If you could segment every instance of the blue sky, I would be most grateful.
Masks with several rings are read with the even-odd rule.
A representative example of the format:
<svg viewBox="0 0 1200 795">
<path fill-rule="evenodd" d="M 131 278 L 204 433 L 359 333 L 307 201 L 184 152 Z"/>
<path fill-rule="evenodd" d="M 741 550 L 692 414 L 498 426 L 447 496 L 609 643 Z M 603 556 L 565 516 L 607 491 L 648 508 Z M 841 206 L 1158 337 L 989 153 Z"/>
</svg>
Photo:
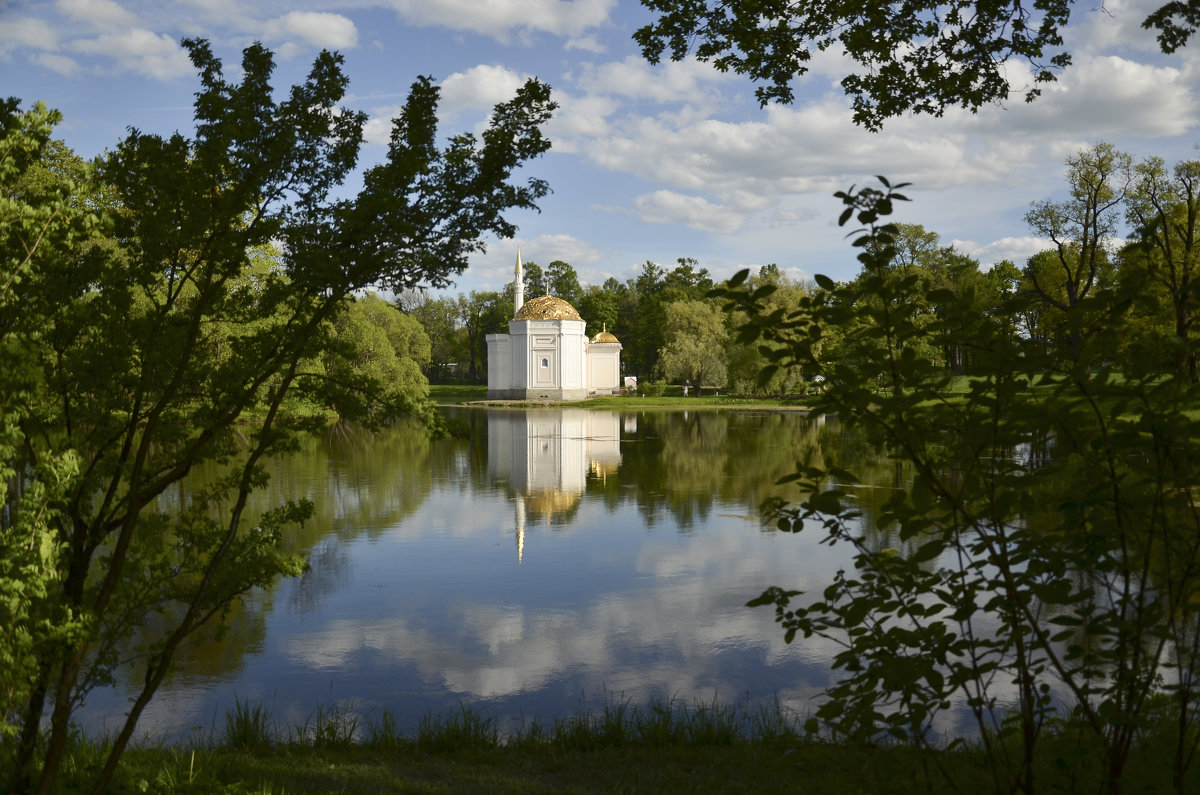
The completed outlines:
<svg viewBox="0 0 1200 795">
<path fill-rule="evenodd" d="M 370 114 L 362 165 L 380 161 L 392 116 L 417 74 L 430 74 L 443 85 L 442 119 L 445 132 L 480 129 L 489 109 L 532 75 L 550 84 L 561 107 L 548 131 L 555 147 L 529 170 L 552 184 L 540 214 L 517 214 L 518 238 L 493 242 L 458 281 L 458 289 L 497 289 L 509 280 L 518 243 L 526 261 L 566 260 L 587 284 L 633 276 L 646 259 L 671 266 L 678 257 L 694 257 L 715 276 L 727 277 L 740 267 L 776 263 L 796 277 L 821 272 L 843 280 L 857 271 L 852 252 L 835 222 L 840 209 L 832 193 L 880 175 L 914 183 L 896 219 L 921 224 L 987 265 L 1005 257 L 1020 262 L 1042 247 L 1021 220 L 1031 201 L 1062 198 L 1065 157 L 1081 148 L 1106 140 L 1140 158 L 1157 154 L 1169 163 L 1198 156 L 1200 46 L 1166 57 L 1139 23 L 1157 3 L 1106 0 L 1103 6 L 1079 3 L 1065 37 L 1075 63 L 1032 106 L 1015 99 L 1005 107 L 893 120 L 878 135 L 856 128 L 838 84 L 843 60 L 837 52 L 820 53 L 793 106 L 759 108 L 746 81 L 692 60 L 653 67 L 642 61 L 630 34 L 650 17 L 636 0 L 169 0 L 0 0 L 0 93 L 55 106 L 66 116 L 57 133 L 85 158 L 117 143 L 128 127 L 159 134 L 191 130 L 190 102 L 199 84 L 178 40 L 186 36 L 206 37 L 234 75 L 242 47 L 258 39 L 277 53 L 276 87 L 298 82 L 322 47 L 343 52 L 351 84 L 348 105 Z M 1018 87 L 1028 77 L 1025 66 L 1011 66 Z"/>
</svg>

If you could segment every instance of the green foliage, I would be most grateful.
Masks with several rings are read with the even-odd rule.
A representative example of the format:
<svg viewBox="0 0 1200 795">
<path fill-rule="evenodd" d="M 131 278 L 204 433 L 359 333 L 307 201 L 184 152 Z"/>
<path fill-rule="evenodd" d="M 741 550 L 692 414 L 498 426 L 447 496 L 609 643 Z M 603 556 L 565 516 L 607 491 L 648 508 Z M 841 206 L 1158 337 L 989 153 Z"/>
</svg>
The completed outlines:
<svg viewBox="0 0 1200 795">
<path fill-rule="evenodd" d="M 61 116 L 40 104 L 22 113 L 13 99 L 0 102 L 0 254 L 0 481 L 7 487 L 0 522 L 0 669 L 5 672 L 0 681 L 0 763 L 11 755 L 20 727 L 13 719 L 38 689 L 38 660 L 79 635 L 85 627 L 78 614 L 54 603 L 54 592 L 61 587 L 65 554 L 56 526 L 63 520 L 64 502 L 80 475 L 80 458 L 73 449 L 61 449 L 28 463 L 21 454 L 31 442 L 29 423 L 43 397 L 44 382 L 34 350 L 45 342 L 46 329 L 30 322 L 25 298 L 29 284 L 52 277 L 57 263 L 88 245 L 99 222 L 76 199 L 78 180 L 86 179 L 87 170 L 79 160 L 62 157 L 56 170 L 41 166 L 42 154 L 52 149 L 50 135 Z"/>
<path fill-rule="evenodd" d="M 825 326 L 846 329 L 875 383 L 839 366 L 816 406 L 861 429 L 909 471 L 873 517 L 880 527 L 891 528 L 904 549 L 875 547 L 862 527 L 862 507 L 850 485 L 861 481 L 830 458 L 808 462 L 789 478 L 809 496 L 797 505 L 774 502 L 771 515 L 781 531 L 823 532 L 825 544 L 848 543 L 855 551 L 853 571 L 841 571 L 819 595 L 773 586 L 750 604 L 773 605 L 787 640 L 818 635 L 840 646 L 833 665 L 843 674 L 816 715 L 834 736 L 867 743 L 892 739 L 923 746 L 935 741 L 938 716 L 958 704 L 972 710 L 997 790 L 1034 791 L 1045 772 L 1036 762 L 1057 730 L 1095 748 L 1103 790 L 1119 791 L 1134 751 L 1168 712 L 1178 729 L 1164 738 L 1174 788 L 1183 792 L 1198 741 L 1194 726 L 1200 658 L 1200 521 L 1194 494 L 1200 450 L 1200 391 L 1187 376 L 1131 361 L 1118 373 L 1111 364 L 1124 332 L 1121 295 L 1098 287 L 1063 311 L 1078 344 L 1052 353 L 1022 335 L 999 312 L 979 315 L 968 293 L 940 295 L 943 311 L 922 319 L 912 309 L 920 281 L 895 277 L 894 264 L 903 229 L 882 220 L 901 197 L 885 180 L 882 187 L 842 193 L 844 223 L 853 217 L 864 226 L 854 240 L 864 270 L 854 293 L 874 300 L 850 300 L 849 289 L 818 277 L 826 291 L 808 300 L 780 334 L 777 314 L 766 313 L 756 292 L 740 288 L 743 273 L 722 294 L 751 317 L 745 334 L 788 343 L 777 363 L 811 365 Z M 965 393 L 954 394 L 937 352 L 953 337 L 969 351 L 975 365 Z"/>
<path fill-rule="evenodd" d="M 21 115 L 7 102 L 0 153 L 0 226 L 4 255 L 0 299 L 0 473 L 10 485 L 0 523 L 0 617 L 11 644 L 5 646 L 4 723 L 0 760 L 10 792 L 52 789 L 68 743 L 73 709 L 93 687 L 111 680 L 117 665 L 131 659 L 144 674 L 94 785 L 103 791 L 145 708 L 187 639 L 222 618 L 250 592 L 304 566 L 283 544 L 284 532 L 313 515 L 306 499 L 261 506 L 249 497 L 268 482 L 266 462 L 326 423 L 320 409 L 334 406 L 343 417 L 374 425 L 408 412 L 430 419 L 418 362 L 430 354 L 415 324 L 375 298 L 350 299 L 370 287 L 444 286 L 488 234 L 510 236 L 509 208 L 532 208 L 548 189 L 539 179 L 512 182 L 514 171 L 550 146 L 539 130 L 553 109 L 546 86 L 532 80 L 496 109 L 483 135 L 456 134 L 442 147 L 436 120 L 438 90 L 428 78 L 419 78 L 393 128 L 386 161 L 365 171 L 361 193 L 349 199 L 334 195 L 356 165 L 365 116 L 338 107 L 348 87 L 338 55 L 320 54 L 306 80 L 277 101 L 271 88 L 272 55 L 258 44 L 244 50 L 240 84 L 228 81 L 206 42 L 185 41 L 202 83 L 195 100 L 195 135 L 162 138 L 133 131 L 92 168 L 47 143 L 55 116 L 40 106 Z M 199 468 L 210 475 L 173 504 L 162 496 Z"/>
<path fill-rule="evenodd" d="M 399 307 L 405 314 L 418 322 L 430 343 L 429 362 L 423 366 L 423 371 L 432 383 L 444 383 L 451 379 L 456 365 L 467 358 L 465 335 L 462 328 L 456 299 L 452 297 L 432 297 L 425 291 L 413 291 L 401 297 Z"/>
<path fill-rule="evenodd" d="M 260 750 L 272 747 L 277 741 L 276 731 L 273 719 L 263 704 L 235 698 L 235 703 L 233 709 L 225 711 L 223 743 L 232 749 Z"/>
<path fill-rule="evenodd" d="M 580 314 L 587 324 L 588 333 L 593 336 L 599 330 L 607 330 L 614 333 L 618 328 L 619 316 L 619 295 L 617 291 L 591 285 L 584 288 L 578 307 Z"/>
<path fill-rule="evenodd" d="M 701 386 L 725 386 L 727 361 L 726 344 L 728 335 L 720 309 L 704 301 L 678 301 L 665 305 L 664 344 L 659 357 L 659 366 L 668 380 L 680 379 L 691 385 L 699 396 Z"/>
<path fill-rule="evenodd" d="M 1053 265 L 1043 279 L 1037 268 L 1028 272 L 1038 296 L 1047 303 L 1062 310 L 1075 309 L 1093 288 L 1103 283 L 1116 228 L 1118 213 L 1131 178 L 1132 158 L 1109 144 L 1102 142 L 1067 159 L 1067 178 L 1069 198 L 1061 202 L 1034 202 L 1024 218 L 1034 233 L 1053 242 Z"/>
<path fill-rule="evenodd" d="M 578 308 L 582 300 L 583 291 L 574 268 L 569 264 L 560 260 L 554 260 L 548 266 L 546 272 L 546 278 L 550 294 L 559 297 Z"/>
<path fill-rule="evenodd" d="M 758 394 L 791 395 L 804 394 L 807 390 L 805 379 L 807 374 L 799 367 L 775 371 L 771 378 L 764 382 L 759 382 L 758 377 L 767 365 L 769 352 L 776 348 L 777 344 L 758 341 L 746 342 L 737 340 L 736 331 L 744 325 L 747 317 L 742 312 L 734 311 L 727 314 L 726 325 L 734 334 L 728 345 L 728 384 L 738 394 Z M 763 287 L 773 288 L 773 291 L 763 293 L 763 307 L 769 313 L 780 312 L 785 314 L 798 307 L 801 299 L 807 292 L 805 287 L 788 279 L 775 265 L 767 265 L 747 279 L 746 285 L 751 291 Z"/>
<path fill-rule="evenodd" d="M 493 291 L 472 291 L 469 295 L 457 297 L 455 305 L 466 353 L 467 374 L 473 383 L 486 382 L 487 364 L 486 335 L 494 333 L 506 333 L 508 321 L 514 316 L 513 296 Z"/>
<path fill-rule="evenodd" d="M 429 391 L 428 381 L 419 367 L 429 364 L 431 345 L 428 337 L 418 322 L 372 293 L 349 303 L 348 310 L 334 321 L 334 333 L 324 357 L 324 372 L 335 381 L 346 383 L 355 378 L 365 378 L 381 386 L 384 402 L 396 403 L 407 397 L 426 397 Z M 342 411 L 347 406 L 335 404 L 333 408 Z"/>
<path fill-rule="evenodd" d="M 326 706 L 318 704 L 313 714 L 309 715 L 303 722 L 295 726 L 289 738 L 289 744 L 326 748 L 343 748 L 351 746 L 358 741 L 360 719 L 351 706 L 340 704 Z"/>
<path fill-rule="evenodd" d="M 957 106 L 974 111 L 987 104 L 1007 100 L 1012 89 L 1007 63 L 1012 59 L 1025 62 L 1032 71 L 1033 85 L 1018 86 L 1028 103 L 1040 96 L 1042 84 L 1055 81 L 1057 72 L 1072 63 L 1062 37 L 1074 4 L 1069 0 L 1047 0 L 1031 8 L 1018 3 L 941 0 L 804 3 L 775 2 L 733 3 L 717 0 L 641 0 L 657 17 L 633 35 L 649 62 L 658 63 L 665 53 L 677 61 L 691 54 L 703 61 L 711 61 L 720 71 L 734 71 L 762 84 L 755 92 L 761 103 L 793 101 L 792 81 L 807 74 L 814 53 L 836 47 L 853 63 L 839 82 L 852 101 L 856 123 L 877 131 L 886 119 L 914 112 L 941 116 L 945 109 Z M 1194 4 L 1168 2 L 1146 18 L 1142 27 L 1158 29 L 1160 48 L 1169 53 L 1184 45 L 1200 22 Z"/>
<path fill-rule="evenodd" d="M 419 721 L 415 738 L 416 746 L 424 751 L 451 753 L 494 747 L 498 744 L 499 736 L 495 717 L 485 715 L 462 702 L 457 712 L 446 715 L 427 712 Z"/>
<path fill-rule="evenodd" d="M 1178 162 L 1169 173 L 1161 159 L 1151 157 L 1136 165 L 1127 195 L 1127 217 L 1138 229 L 1137 240 L 1122 253 L 1125 263 L 1132 266 L 1133 278 L 1142 280 L 1137 293 L 1158 293 L 1165 312 L 1155 313 L 1153 304 L 1147 314 L 1171 317 L 1175 339 L 1186 342 L 1190 339 L 1194 313 L 1200 298 L 1200 240 L 1200 160 Z M 1184 346 L 1171 345 L 1175 370 L 1195 381 L 1200 375 L 1196 357 Z"/>
</svg>

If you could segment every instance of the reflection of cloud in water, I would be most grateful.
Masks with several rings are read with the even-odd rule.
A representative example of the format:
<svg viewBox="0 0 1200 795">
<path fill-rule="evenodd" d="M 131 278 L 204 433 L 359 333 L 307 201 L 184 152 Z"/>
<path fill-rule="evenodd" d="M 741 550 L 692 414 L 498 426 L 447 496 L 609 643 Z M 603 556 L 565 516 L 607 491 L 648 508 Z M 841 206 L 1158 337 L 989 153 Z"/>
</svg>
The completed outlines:
<svg viewBox="0 0 1200 795">
<path fill-rule="evenodd" d="M 568 674 L 642 699 L 656 692 L 688 698 L 710 697 L 715 690 L 733 699 L 756 684 L 739 679 L 740 665 L 729 665 L 728 654 L 756 656 L 759 665 L 815 669 L 824 684 L 823 654 L 806 641 L 786 645 L 769 609 L 746 609 L 745 601 L 771 582 L 783 580 L 781 569 L 791 572 L 808 545 L 795 538 L 781 538 L 780 565 L 772 573 L 759 555 L 757 563 L 740 554 L 745 542 L 731 536 L 759 531 L 739 521 L 732 530 L 706 537 L 703 542 L 681 546 L 651 544 L 637 552 L 636 569 L 644 575 L 644 588 L 598 594 L 576 609 L 489 602 L 457 602 L 442 619 L 424 623 L 445 627 L 441 632 L 417 628 L 414 618 L 402 617 L 372 620 L 340 619 L 289 639 L 286 650 L 293 660 L 323 671 L 348 670 L 362 649 L 382 652 L 392 665 L 414 665 L 424 680 L 454 692 L 488 699 L 538 691 Z"/>
</svg>

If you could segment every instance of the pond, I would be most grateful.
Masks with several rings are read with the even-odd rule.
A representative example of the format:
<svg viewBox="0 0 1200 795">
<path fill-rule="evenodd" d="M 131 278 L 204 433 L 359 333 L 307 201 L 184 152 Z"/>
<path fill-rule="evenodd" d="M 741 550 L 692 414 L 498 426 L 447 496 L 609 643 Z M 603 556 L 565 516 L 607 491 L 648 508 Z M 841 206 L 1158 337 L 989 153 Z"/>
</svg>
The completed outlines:
<svg viewBox="0 0 1200 795">
<path fill-rule="evenodd" d="M 770 608 L 746 608 L 745 603 L 771 584 L 817 591 L 849 560 L 849 548 L 821 546 L 821 532 L 785 534 L 760 521 L 759 506 L 767 497 L 799 495 L 775 482 L 808 455 L 853 446 L 835 423 L 793 412 L 651 411 L 636 413 L 541 408 L 528 410 L 453 410 L 473 430 L 469 439 L 430 441 L 421 430 L 402 426 L 379 434 L 344 433 L 310 441 L 300 452 L 274 463 L 270 489 L 258 497 L 263 506 L 306 496 L 317 512 L 291 542 L 311 561 L 308 573 L 253 596 L 231 613 L 226 632 L 191 645 L 146 712 L 139 730 L 167 740 L 219 728 L 236 699 L 262 703 L 282 727 L 302 725 L 318 707 L 337 706 L 368 718 L 387 708 L 407 731 L 428 711 L 448 712 L 465 703 L 494 716 L 503 732 L 535 717 L 545 722 L 602 706 L 607 699 L 646 704 L 655 699 L 748 705 L 779 703 L 798 714 L 807 713 L 833 677 L 828 664 L 835 649 L 817 638 L 785 644 Z M 79 716 L 89 731 L 115 730 L 132 690 L 119 686 L 94 693 Z"/>
</svg>

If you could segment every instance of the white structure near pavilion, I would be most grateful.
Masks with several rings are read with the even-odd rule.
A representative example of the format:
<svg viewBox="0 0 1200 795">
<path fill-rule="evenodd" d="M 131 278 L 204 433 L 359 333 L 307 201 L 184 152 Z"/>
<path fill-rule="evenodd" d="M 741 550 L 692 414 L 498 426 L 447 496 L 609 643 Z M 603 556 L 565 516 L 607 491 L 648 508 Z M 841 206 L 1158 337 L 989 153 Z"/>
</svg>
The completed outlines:
<svg viewBox="0 0 1200 795">
<path fill-rule="evenodd" d="M 585 334 L 585 323 L 573 306 L 565 300 L 547 295 L 524 301 L 523 270 L 519 250 L 515 270 L 514 318 L 509 321 L 509 334 L 490 334 L 486 336 L 488 355 L 488 399 L 521 399 L 582 400 L 590 396 L 618 394 L 620 390 L 620 341 L 605 329 L 590 339 Z"/>
</svg>

